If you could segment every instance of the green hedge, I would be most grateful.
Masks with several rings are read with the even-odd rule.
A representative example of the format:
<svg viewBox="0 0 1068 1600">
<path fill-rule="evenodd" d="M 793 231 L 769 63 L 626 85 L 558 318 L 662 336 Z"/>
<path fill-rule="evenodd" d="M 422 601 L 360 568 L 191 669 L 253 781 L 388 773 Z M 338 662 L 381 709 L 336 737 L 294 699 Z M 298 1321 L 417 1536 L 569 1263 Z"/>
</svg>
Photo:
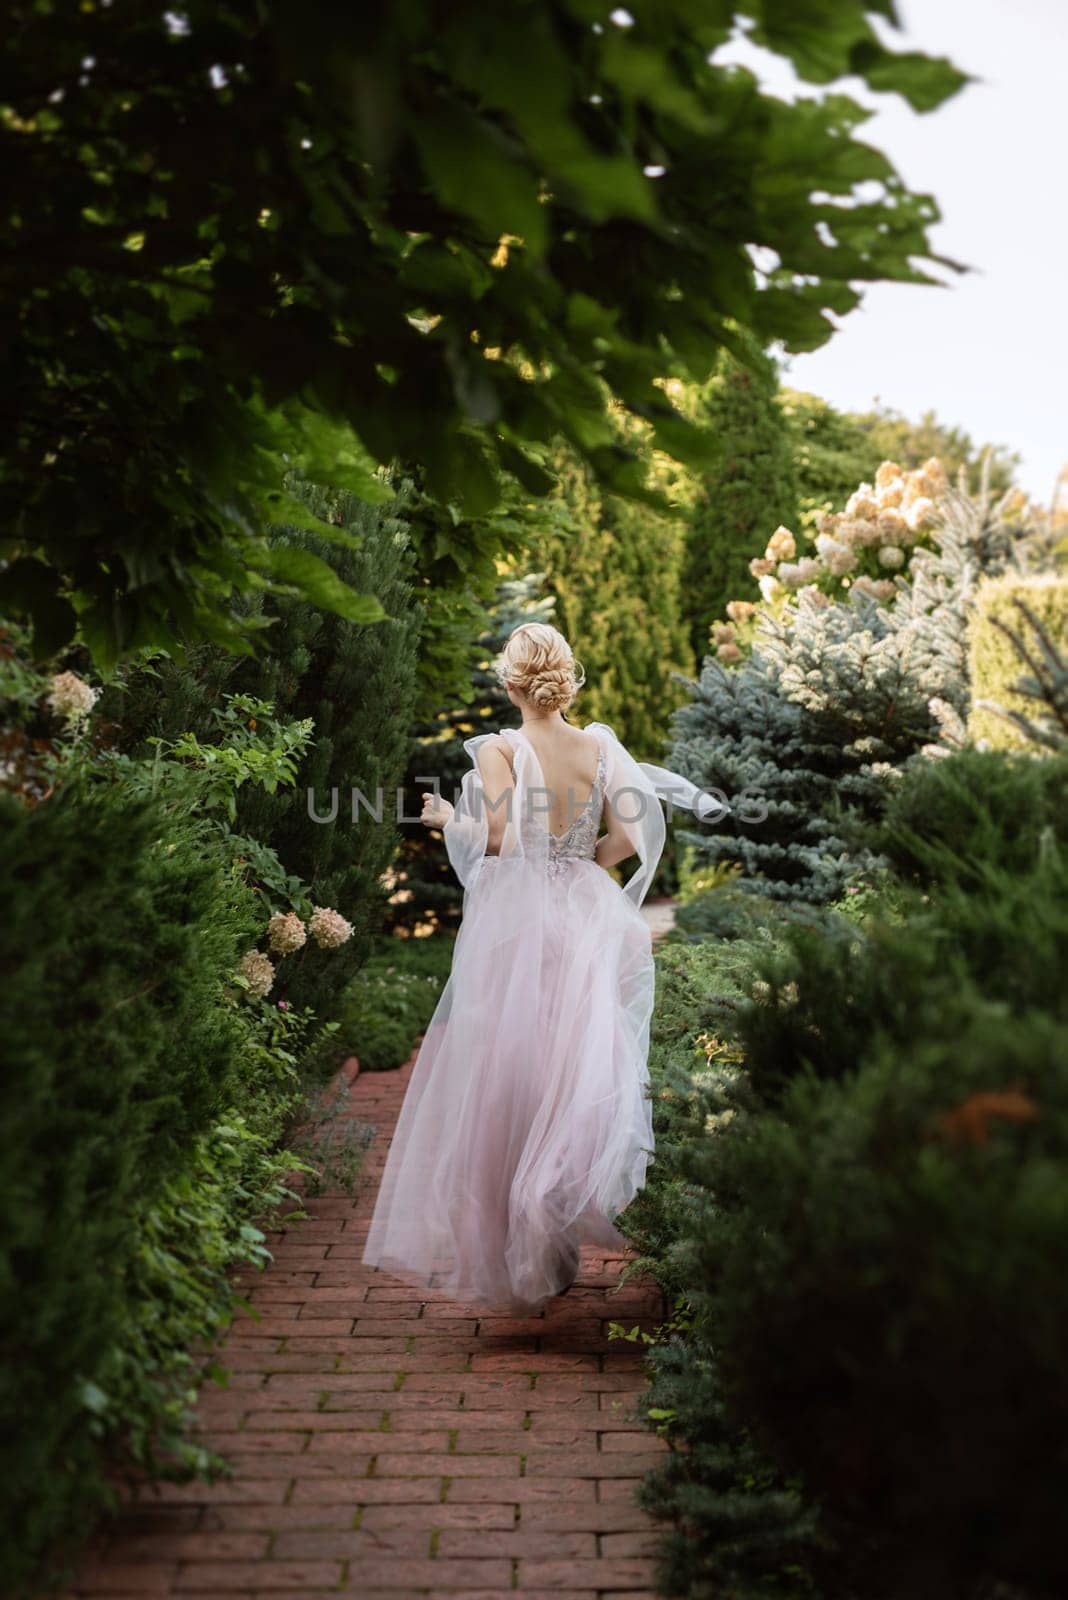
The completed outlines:
<svg viewBox="0 0 1068 1600">
<path fill-rule="evenodd" d="M 968 1027 L 935 1039 L 918 1036 L 907 1055 L 891 1040 L 856 1041 L 861 1071 L 835 1084 L 804 1076 L 791 1086 L 773 1117 L 763 1117 L 747 1136 L 724 1139 L 714 1161 L 705 1154 L 705 1178 L 724 1204 L 708 1214 L 695 1265 L 715 1287 L 712 1323 L 734 1407 L 764 1454 L 784 1475 L 798 1475 L 830 1516 L 845 1549 L 866 1549 L 865 1595 L 964 1595 L 996 1579 L 1063 1594 L 1068 1577 L 1062 1513 L 1068 1480 L 1068 1381 L 1063 1348 L 1064 1285 L 1068 1279 L 1068 1020 L 1035 1014 L 1011 1016 L 993 1004 L 977 1011 Z"/>
<path fill-rule="evenodd" d="M 734 1117 L 747 1092 L 736 1037 L 738 1018 L 746 1003 L 753 965 L 778 945 L 790 917 L 773 904 L 760 924 L 733 903 L 733 891 L 723 887 L 702 895 L 706 916 L 727 933 L 703 941 L 672 935 L 656 950 L 657 988 L 649 1055 L 657 1152 L 648 1183 L 624 1213 L 620 1223 L 638 1254 L 632 1270 L 653 1272 L 676 1309 L 646 1357 L 651 1382 L 639 1403 L 639 1414 L 667 1436 L 673 1448 L 657 1471 L 645 1477 L 638 1494 L 645 1507 L 669 1524 L 658 1550 L 656 1592 L 702 1600 L 759 1600 L 812 1593 L 809 1574 L 821 1558 L 825 1540 L 816 1511 L 755 1446 L 742 1419 L 732 1412 L 718 1357 L 708 1334 L 694 1250 L 709 1223 L 710 1194 L 692 1175 L 693 1152 L 719 1127 L 728 1095 L 727 1117 Z"/>
<path fill-rule="evenodd" d="M 1035 702 L 1014 692 L 1016 685 L 1030 670 L 998 623 L 1006 624 L 1032 650 L 1035 643 L 1029 623 L 1015 603 L 1018 599 L 1026 604 L 1059 648 L 1068 647 L 1068 579 L 1051 573 L 1025 576 L 1011 575 L 984 581 L 978 588 L 969 631 L 969 664 L 974 706 L 968 720 L 969 739 L 987 742 L 992 748 L 1015 749 L 1035 748 L 1021 728 L 977 702 L 988 701 L 1007 710 L 1029 715 L 1034 714 Z"/>
<path fill-rule="evenodd" d="M 5 1222 L 0 1247 L 0 1407 L 7 1423 L 0 1452 L 0 1507 L 6 1579 L 18 1589 L 40 1577 L 40 1558 L 76 1539 L 106 1495 L 105 1471 L 120 1460 L 149 1465 L 158 1446 L 179 1470 L 203 1464 L 182 1442 L 192 1373 L 185 1345 L 219 1329 L 231 1304 L 221 1273 L 231 1259 L 257 1257 L 259 1236 L 247 1226 L 255 1209 L 281 1197 L 281 1160 L 269 1152 L 293 1092 L 281 1054 L 266 1046 L 251 1048 L 249 1011 L 227 999 L 223 981 L 262 920 L 257 901 L 235 876 L 216 838 L 124 793 L 99 789 L 74 799 L 69 789 L 32 811 L 0 795 L 0 1026 L 6 1063 L 0 1093 L 0 1198 Z"/>
<path fill-rule="evenodd" d="M 1062 807 L 1068 760 L 972 751 L 914 765 L 876 838 L 897 869 L 882 897 L 868 891 L 814 928 L 777 921 L 747 930 L 725 910 L 718 923 L 738 934 L 658 951 L 661 995 L 651 1046 L 659 1161 L 624 1224 L 675 1300 L 675 1334 L 651 1352 L 652 1383 L 643 1405 L 677 1448 L 641 1491 L 646 1504 L 675 1524 L 661 1548 L 660 1592 L 703 1600 L 726 1591 L 744 1600 L 810 1595 L 829 1600 L 1039 1600 L 1066 1592 L 1068 1566 L 1058 1522 L 1068 1482 L 1068 1387 L 1062 1365 L 1064 1285 L 1068 1275 L 1068 819 Z"/>
</svg>

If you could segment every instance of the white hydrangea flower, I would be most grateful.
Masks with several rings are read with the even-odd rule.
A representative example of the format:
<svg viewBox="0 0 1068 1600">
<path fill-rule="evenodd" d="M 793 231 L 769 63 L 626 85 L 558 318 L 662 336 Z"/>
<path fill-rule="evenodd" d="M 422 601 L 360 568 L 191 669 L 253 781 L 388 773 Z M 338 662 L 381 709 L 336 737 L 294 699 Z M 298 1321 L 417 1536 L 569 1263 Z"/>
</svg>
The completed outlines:
<svg viewBox="0 0 1068 1600">
<path fill-rule="evenodd" d="M 852 586 L 854 590 L 868 595 L 876 600 L 889 600 L 896 592 L 896 586 L 891 579 L 876 579 L 864 574 L 856 578 Z"/>
<path fill-rule="evenodd" d="M 753 602 L 741 600 L 735 600 L 728 603 L 725 609 L 728 617 L 736 624 L 741 624 L 750 620 L 755 613 L 756 607 Z"/>
<path fill-rule="evenodd" d="M 804 584 L 817 582 L 823 571 L 821 563 L 813 557 L 804 557 L 797 563 L 782 562 L 779 566 L 777 576 L 786 589 L 797 590 Z"/>
<path fill-rule="evenodd" d="M 765 553 L 766 558 L 777 560 L 792 560 L 796 553 L 796 541 L 792 531 L 781 525 L 775 530 L 768 543 Z"/>
<path fill-rule="evenodd" d="M 899 547 L 894 545 L 881 546 L 878 552 L 878 561 L 882 567 L 890 569 L 897 569 L 903 566 L 905 558 L 903 550 Z"/>
<path fill-rule="evenodd" d="M 846 504 L 845 511 L 848 517 L 866 520 L 877 518 L 879 507 L 878 502 L 872 485 L 864 482 L 850 497 Z"/>
<path fill-rule="evenodd" d="M 267 956 L 258 950 L 254 949 L 246 953 L 240 962 L 238 970 L 247 982 L 249 995 L 254 999 L 264 998 L 272 988 L 276 974 L 274 965 Z"/>
<path fill-rule="evenodd" d="M 903 474 L 903 470 L 897 463 L 887 460 L 882 463 L 877 470 L 875 477 L 876 487 L 882 490 L 901 481 Z"/>
<path fill-rule="evenodd" d="M 828 535 L 821 535 L 817 541 L 817 550 L 824 566 L 833 576 L 841 576 L 853 570 L 857 564 L 857 555 L 844 544 Z"/>
<path fill-rule="evenodd" d="M 78 722 L 90 713 L 99 696 L 99 692 L 71 670 L 51 676 L 47 704 L 58 714 L 65 716 L 72 722 Z"/>
<path fill-rule="evenodd" d="M 336 948 L 343 944 L 352 936 L 353 926 L 333 908 L 316 907 L 308 925 L 309 931 L 319 947 L 325 949 Z"/>
<path fill-rule="evenodd" d="M 759 586 L 762 598 L 767 603 L 772 603 L 784 593 L 784 587 L 774 575 L 766 574 L 759 579 Z"/>
<path fill-rule="evenodd" d="M 877 518 L 856 518 L 843 527 L 842 535 L 855 548 L 866 548 L 876 545 L 882 537 Z"/>
<path fill-rule="evenodd" d="M 910 502 L 907 508 L 906 517 L 910 528 L 916 531 L 921 531 L 930 525 L 935 519 L 935 508 L 932 500 L 926 496 L 919 496 Z"/>
<path fill-rule="evenodd" d="M 284 913 L 279 912 L 271 917 L 267 929 L 269 948 L 276 953 L 283 954 L 291 953 L 303 947 L 306 943 L 307 933 L 303 922 L 299 916 L 292 912 Z"/>
</svg>

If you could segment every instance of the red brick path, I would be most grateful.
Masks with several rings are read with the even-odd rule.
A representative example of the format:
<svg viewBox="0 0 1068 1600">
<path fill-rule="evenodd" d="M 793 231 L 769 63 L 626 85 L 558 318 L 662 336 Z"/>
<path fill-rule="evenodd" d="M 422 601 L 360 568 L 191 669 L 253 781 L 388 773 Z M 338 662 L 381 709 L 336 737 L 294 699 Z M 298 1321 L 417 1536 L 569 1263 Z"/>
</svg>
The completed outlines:
<svg viewBox="0 0 1068 1600">
<path fill-rule="evenodd" d="M 411 1070 L 361 1076 L 354 1082 L 348 1114 L 378 1126 L 359 1197 L 332 1195 L 308 1201 L 309 1220 L 271 1238 L 275 1262 L 250 1280 L 249 1298 L 261 1316 L 235 1322 L 220 1355 L 232 1374 L 228 1391 L 212 1386 L 201 1396 L 200 1419 L 207 1440 L 233 1463 L 233 1477 L 214 1486 L 194 1484 L 147 1490 L 96 1541 L 70 1594 L 106 1600 L 174 1595 L 185 1600 L 307 1600 L 331 1593 L 395 1600 L 409 1596 L 575 1600 L 640 1600 L 651 1591 L 653 1533 L 633 1494 L 636 1479 L 658 1459 L 661 1442 L 632 1418 L 633 1399 L 643 1385 L 638 1348 L 606 1337 L 608 1321 L 653 1326 L 663 1311 L 656 1288 L 632 1283 L 615 1294 L 622 1262 L 585 1251 L 578 1283 L 536 1319 L 483 1316 L 361 1265 L 359 1258 L 390 1135 Z"/>
</svg>

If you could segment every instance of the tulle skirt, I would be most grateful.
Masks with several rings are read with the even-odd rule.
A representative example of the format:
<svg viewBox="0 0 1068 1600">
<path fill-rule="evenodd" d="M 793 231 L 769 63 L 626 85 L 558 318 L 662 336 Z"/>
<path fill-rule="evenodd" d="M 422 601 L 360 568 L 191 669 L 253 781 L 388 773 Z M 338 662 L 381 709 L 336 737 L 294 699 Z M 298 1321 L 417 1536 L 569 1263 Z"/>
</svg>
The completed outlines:
<svg viewBox="0 0 1068 1600">
<path fill-rule="evenodd" d="M 430 1286 L 446 1297 L 519 1313 L 535 1309 L 573 1280 L 582 1242 L 617 1247 L 623 1242 L 613 1221 L 642 1187 L 654 1147 L 646 1061 L 655 982 L 650 935 L 640 911 L 601 867 L 587 858 L 566 858 L 557 864 L 488 856 L 467 898 L 451 972 L 418 1053 L 385 1168 L 363 1259 L 403 1279 Z"/>
</svg>

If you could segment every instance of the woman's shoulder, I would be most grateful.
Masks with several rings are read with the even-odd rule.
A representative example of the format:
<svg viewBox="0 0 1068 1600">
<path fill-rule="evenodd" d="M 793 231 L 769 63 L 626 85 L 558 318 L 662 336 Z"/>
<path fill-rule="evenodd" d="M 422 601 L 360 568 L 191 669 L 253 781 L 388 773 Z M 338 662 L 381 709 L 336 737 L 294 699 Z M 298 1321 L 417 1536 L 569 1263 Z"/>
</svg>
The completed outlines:
<svg viewBox="0 0 1068 1600">
<path fill-rule="evenodd" d="M 497 733 L 488 733 L 470 742 L 477 747 L 475 751 L 476 759 L 488 753 L 499 755 L 505 760 L 511 769 L 513 762 L 514 745 L 507 735 L 508 730 Z"/>
<path fill-rule="evenodd" d="M 594 737 L 600 745 L 606 743 L 619 745 L 620 741 L 614 729 L 608 724 L 598 721 L 594 721 L 585 725 L 583 732 Z"/>
</svg>

